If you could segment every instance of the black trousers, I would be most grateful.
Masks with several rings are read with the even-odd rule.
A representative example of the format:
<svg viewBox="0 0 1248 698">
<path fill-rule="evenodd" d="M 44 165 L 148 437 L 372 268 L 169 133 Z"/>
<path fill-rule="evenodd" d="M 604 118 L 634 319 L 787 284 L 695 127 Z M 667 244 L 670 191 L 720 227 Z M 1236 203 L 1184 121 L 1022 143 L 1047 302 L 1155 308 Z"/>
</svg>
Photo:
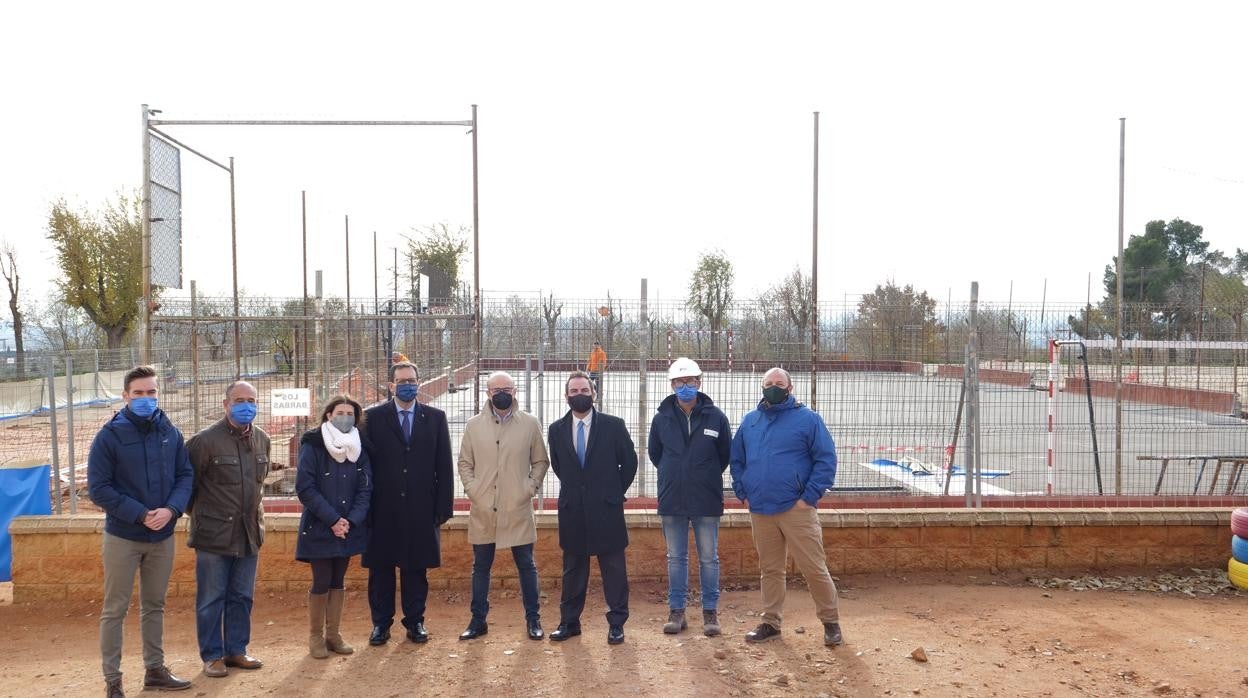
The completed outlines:
<svg viewBox="0 0 1248 698">
<path fill-rule="evenodd" d="M 403 614 L 402 625 L 411 630 L 417 622 L 423 624 L 429 588 L 426 568 L 416 568 L 404 569 L 392 567 L 370 567 L 368 578 L 368 595 L 371 615 L 373 624 L 389 628 L 392 624 L 395 613 L 396 569 L 398 569 L 401 589 L 401 601 Z"/>
<path fill-rule="evenodd" d="M 626 555 L 624 549 L 613 553 L 597 555 L 605 599 L 608 607 L 606 618 L 609 625 L 623 625 L 629 616 L 628 603 L 629 591 L 626 567 Z M 578 624 L 585 605 L 589 576 L 589 556 L 565 552 L 563 556 L 563 568 L 561 598 L 561 623 Z"/>
</svg>

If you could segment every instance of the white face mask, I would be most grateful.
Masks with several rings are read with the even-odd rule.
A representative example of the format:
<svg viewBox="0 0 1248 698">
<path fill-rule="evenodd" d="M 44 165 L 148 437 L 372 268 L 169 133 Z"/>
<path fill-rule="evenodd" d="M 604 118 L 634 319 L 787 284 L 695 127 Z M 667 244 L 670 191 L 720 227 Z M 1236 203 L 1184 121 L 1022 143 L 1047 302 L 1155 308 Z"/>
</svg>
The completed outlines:
<svg viewBox="0 0 1248 698">
<path fill-rule="evenodd" d="M 329 420 L 334 427 L 344 434 L 350 433 L 354 427 L 355 421 L 354 416 L 350 415 L 334 415 Z"/>
</svg>

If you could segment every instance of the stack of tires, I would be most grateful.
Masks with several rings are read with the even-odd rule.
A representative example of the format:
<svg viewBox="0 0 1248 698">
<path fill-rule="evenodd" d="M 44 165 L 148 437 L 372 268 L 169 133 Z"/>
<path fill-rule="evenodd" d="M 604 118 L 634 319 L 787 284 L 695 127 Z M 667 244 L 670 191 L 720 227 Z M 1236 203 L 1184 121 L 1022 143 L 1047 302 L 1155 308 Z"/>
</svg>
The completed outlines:
<svg viewBox="0 0 1248 698">
<path fill-rule="evenodd" d="M 1248 590 L 1248 508 L 1233 509 L 1231 520 L 1232 538 L 1232 556 L 1228 563 L 1228 576 L 1231 583 L 1239 589 Z"/>
</svg>

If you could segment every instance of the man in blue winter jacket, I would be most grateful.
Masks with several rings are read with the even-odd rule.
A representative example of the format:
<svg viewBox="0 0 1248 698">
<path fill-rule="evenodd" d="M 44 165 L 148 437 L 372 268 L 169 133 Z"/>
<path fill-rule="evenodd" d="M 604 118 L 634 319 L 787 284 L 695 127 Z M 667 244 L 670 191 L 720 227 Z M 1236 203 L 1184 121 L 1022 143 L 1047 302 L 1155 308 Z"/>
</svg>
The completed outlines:
<svg viewBox="0 0 1248 698">
<path fill-rule="evenodd" d="M 171 674 L 165 663 L 162 646 L 164 606 L 174 558 L 173 534 L 176 520 L 185 512 L 192 489 L 193 472 L 181 433 L 158 407 L 158 382 L 155 368 L 139 366 L 125 373 L 123 388 L 125 407 L 98 431 L 88 458 L 88 486 L 91 500 L 107 514 L 102 549 L 104 575 L 103 606 L 100 617 L 100 643 L 106 694 L 110 698 L 124 696 L 120 666 L 124 621 L 133 591 L 136 571 L 140 578 L 140 622 L 145 672 L 144 689 L 184 690 L 192 684 Z"/>
<path fill-rule="evenodd" d="M 786 556 L 791 551 L 814 599 L 817 614 L 824 627 L 824 645 L 833 646 L 842 644 L 836 588 L 827 568 L 817 507 L 818 501 L 834 481 L 837 464 L 835 446 L 821 417 L 795 400 L 788 371 L 777 367 L 766 371 L 763 382 L 763 398 L 756 409 L 743 418 L 731 447 L 731 475 L 735 494 L 750 509 L 753 538 L 759 558 L 763 604 L 762 622 L 745 636 L 748 642 L 763 642 L 779 635 L 786 588 Z"/>
<path fill-rule="evenodd" d="M 695 361 L 681 356 L 669 367 L 668 376 L 673 392 L 660 405 L 652 421 L 648 442 L 648 456 L 658 471 L 658 512 L 662 520 L 667 549 L 669 602 L 669 618 L 663 629 L 664 633 L 675 634 L 687 628 L 685 611 L 688 594 L 689 557 L 688 552 L 689 528 L 693 529 L 698 558 L 704 633 L 707 637 L 721 634 L 717 613 L 719 591 L 718 526 L 723 513 L 723 471 L 727 468 L 732 439 L 728 419 L 700 389 L 701 369 Z"/>
</svg>

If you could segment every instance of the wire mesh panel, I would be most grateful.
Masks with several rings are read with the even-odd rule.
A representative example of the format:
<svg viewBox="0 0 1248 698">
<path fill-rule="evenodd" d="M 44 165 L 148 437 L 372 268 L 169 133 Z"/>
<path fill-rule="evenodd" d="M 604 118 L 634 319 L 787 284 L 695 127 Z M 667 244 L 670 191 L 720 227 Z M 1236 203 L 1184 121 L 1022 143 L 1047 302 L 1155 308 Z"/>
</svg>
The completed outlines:
<svg viewBox="0 0 1248 698">
<path fill-rule="evenodd" d="M 485 402 L 484 378 L 492 370 L 507 370 L 517 382 L 517 404 L 547 425 L 565 415 L 564 384 L 573 370 L 586 370 L 596 341 L 607 356 L 599 374 L 599 410 L 624 418 L 639 452 L 640 469 L 629 496 L 654 498 L 656 474 L 645 453 L 650 421 L 671 390 L 666 375 L 669 353 L 696 359 L 704 370 L 702 389 L 726 414 L 734 429 L 760 403 L 763 374 L 774 365 L 790 370 L 794 395 L 820 413 L 837 445 L 839 468 L 833 497 L 887 496 L 898 501 L 964 493 L 967 484 L 967 419 L 963 376 L 968 329 L 966 307 L 934 304 L 925 310 L 852 304 L 822 307 L 817 364 L 813 363 L 808 331 L 765 302 L 740 302 L 718 330 L 680 302 L 642 302 L 638 299 L 562 299 L 546 294 L 511 294 L 483 298 L 482 356 L 475 355 L 476 327 L 466 301 L 447 301 L 434 316 L 393 300 L 348 308 L 343 298 L 244 298 L 236 319 L 229 298 L 190 299 L 165 297 L 153 324 L 162 407 L 187 434 L 223 417 L 223 389 L 239 376 L 256 384 L 261 402 L 258 422 L 274 439 L 274 462 L 293 467 L 299 434 L 315 424 L 316 408 L 335 393 L 348 393 L 367 405 L 389 399 L 388 371 L 394 352 L 418 364 L 423 400 L 447 412 L 454 457 L 466 423 Z M 1092 505 L 1103 495 L 1157 495 L 1179 504 L 1196 496 L 1248 494 L 1248 476 L 1235 458 L 1248 459 L 1248 424 L 1244 418 L 1246 355 L 1229 325 L 1206 331 L 1204 343 L 1129 344 L 1123 356 L 1121 419 L 1116 414 L 1113 349 L 1079 322 L 1084 306 L 979 305 L 979 434 L 983 493 L 1004 499 L 1042 496 L 1086 497 Z M 120 376 L 139 359 L 136 350 L 27 356 L 31 372 L 51 373 L 58 408 L 74 410 L 74 459 L 81 466 L 94 431 L 120 404 Z M 67 413 L 52 430 L 46 377 L 0 383 L 6 460 L 50 457 L 50 442 L 60 439 L 60 459 L 69 460 Z M 273 389 L 309 388 L 315 409 L 309 418 L 273 417 L 269 402 Z M 273 493 L 293 490 L 293 472 L 271 484 Z M 551 475 L 540 493 L 544 500 L 558 496 L 558 481 Z M 67 397 L 66 359 L 72 364 L 73 399 Z M 1055 338 L 1062 342 L 1055 369 L 1049 351 Z"/>
<path fill-rule="evenodd" d="M 150 174 L 151 244 L 151 284 L 168 288 L 182 288 L 181 172 L 180 149 L 155 136 L 151 136 L 149 167 Z"/>
</svg>

